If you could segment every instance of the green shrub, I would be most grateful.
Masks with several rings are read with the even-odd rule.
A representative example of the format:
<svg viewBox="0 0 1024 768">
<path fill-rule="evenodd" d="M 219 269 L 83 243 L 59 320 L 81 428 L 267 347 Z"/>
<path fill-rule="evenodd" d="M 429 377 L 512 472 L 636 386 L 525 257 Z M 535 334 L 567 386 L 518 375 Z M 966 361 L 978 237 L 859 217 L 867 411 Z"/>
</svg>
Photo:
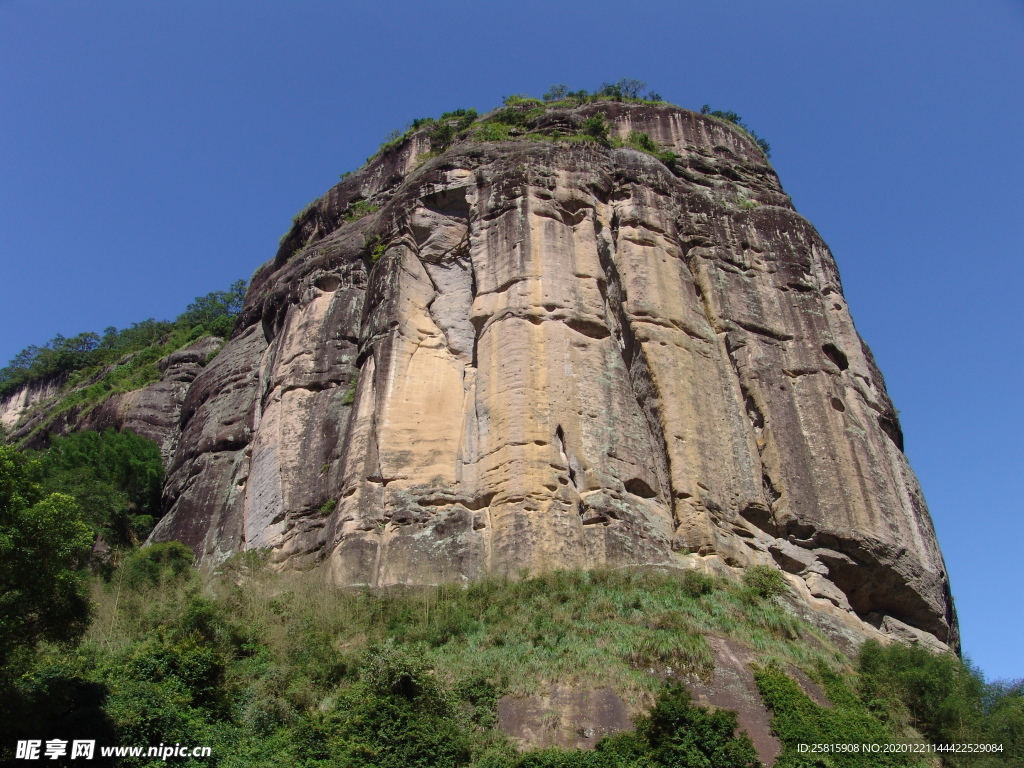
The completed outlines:
<svg viewBox="0 0 1024 768">
<path fill-rule="evenodd" d="M 801 768 L 818 765 L 830 768 L 876 768 L 913 765 L 917 763 L 910 754 L 859 751 L 860 745 L 869 744 L 883 745 L 897 741 L 896 734 L 885 727 L 849 690 L 837 675 L 827 674 L 824 680 L 833 708 L 829 709 L 815 704 L 778 666 L 770 665 L 755 672 L 755 679 L 763 700 L 772 713 L 772 730 L 783 745 L 783 751 L 776 763 L 777 768 Z M 798 750 L 800 744 L 858 744 L 858 751 L 823 755 L 807 755 Z"/>
<path fill-rule="evenodd" d="M 501 687 L 482 675 L 476 674 L 456 684 L 453 692 L 456 698 L 460 703 L 460 707 L 467 715 L 470 723 L 479 728 L 487 729 L 495 727 L 497 723 L 497 710 L 501 691 Z"/>
<path fill-rule="evenodd" d="M 510 136 L 509 132 L 511 127 L 507 124 L 495 120 L 482 123 L 474 132 L 473 137 L 475 140 L 493 142 L 509 140 Z"/>
<path fill-rule="evenodd" d="M 694 570 L 688 570 L 683 573 L 682 580 L 682 589 L 688 594 L 695 597 L 710 594 L 716 587 L 717 583 L 714 577 Z"/>
<path fill-rule="evenodd" d="M 742 578 L 743 583 L 754 596 L 764 599 L 768 599 L 785 594 L 789 590 L 784 576 L 775 568 L 765 565 L 756 565 L 746 570 Z"/>
<path fill-rule="evenodd" d="M 354 201 L 347 207 L 342 219 L 346 222 L 352 222 L 371 214 L 379 210 L 379 206 L 375 205 L 364 199 L 359 199 Z"/>
<path fill-rule="evenodd" d="M 125 559 L 120 576 L 124 584 L 130 587 L 155 586 L 177 582 L 190 576 L 192 572 L 193 551 L 177 540 L 165 543 L 158 543 L 136 550 Z"/>
<path fill-rule="evenodd" d="M 676 160 L 675 153 L 661 148 L 648 134 L 633 130 L 624 142 L 613 142 L 613 145 L 619 144 L 637 149 L 655 157 L 668 166 Z"/>
<path fill-rule="evenodd" d="M 432 152 L 441 152 L 451 144 L 457 135 L 474 123 L 477 118 L 476 109 L 461 109 L 450 112 L 444 113 L 428 131 Z"/>
<path fill-rule="evenodd" d="M 662 694 L 648 716 L 637 719 L 637 734 L 648 746 L 654 763 L 665 766 L 679 766 L 698 765 L 710 768 L 741 768 L 760 765 L 752 743 L 746 734 L 735 735 L 737 728 L 737 713 L 726 710 L 713 710 L 692 705 L 688 690 L 682 685 L 672 685 Z"/>
<path fill-rule="evenodd" d="M 875 713 L 898 729 L 914 728 L 933 744 L 969 743 L 1002 743 L 1005 752 L 987 756 L 946 753 L 942 759 L 950 766 L 972 766 L 1024 764 L 1024 683 L 986 685 L 979 671 L 950 654 L 936 654 L 919 645 L 910 646 L 899 643 L 883 646 L 873 640 L 861 646 L 858 659 L 861 695 Z"/>
<path fill-rule="evenodd" d="M 357 381 L 353 379 L 342 398 L 341 405 L 351 406 L 354 402 Z"/>
<path fill-rule="evenodd" d="M 503 97 L 502 102 L 504 106 L 532 105 L 539 105 L 543 103 L 541 100 L 531 97 L 526 94 L 515 94 L 505 97 Z"/>
<path fill-rule="evenodd" d="M 330 714 L 328 722 L 332 725 L 330 741 L 337 761 L 344 765 L 384 768 L 451 768 L 468 764 L 471 756 L 468 736 L 458 721 L 451 699 L 421 658 L 390 643 L 369 651 L 365 660 L 360 683 L 348 689 Z"/>
<path fill-rule="evenodd" d="M 592 137 L 600 142 L 605 143 L 608 141 L 610 127 L 602 113 L 596 113 L 584 120 L 580 130 L 584 134 Z"/>
</svg>

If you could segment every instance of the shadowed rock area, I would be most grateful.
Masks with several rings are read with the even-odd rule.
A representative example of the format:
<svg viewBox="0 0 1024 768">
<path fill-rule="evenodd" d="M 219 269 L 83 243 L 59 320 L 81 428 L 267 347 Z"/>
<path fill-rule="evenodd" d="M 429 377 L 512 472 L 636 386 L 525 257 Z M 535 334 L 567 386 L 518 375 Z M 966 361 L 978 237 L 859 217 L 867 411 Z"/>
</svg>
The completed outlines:
<svg viewBox="0 0 1024 768">
<path fill-rule="evenodd" d="M 275 258 L 256 273 L 232 338 L 212 361 L 195 371 L 177 410 L 175 434 L 161 441 L 170 453 L 164 516 L 152 539 L 184 541 L 210 566 L 241 549 L 270 548 L 279 567 L 325 566 L 336 585 L 420 584 L 553 569 L 679 564 L 687 554 L 738 567 L 769 563 L 795 576 L 809 603 L 907 633 L 923 632 L 955 647 L 956 626 L 945 568 L 920 488 L 903 452 L 898 418 L 870 352 L 854 328 L 832 255 L 813 227 L 796 212 L 760 149 L 742 128 L 672 106 L 603 103 L 546 112 L 533 128 L 539 139 L 481 143 L 465 136 L 435 155 L 425 130 L 414 134 L 335 187 L 298 218 Z M 599 111 L 605 114 L 614 137 L 642 131 L 676 156 L 664 162 L 642 150 L 549 139 Z"/>
</svg>

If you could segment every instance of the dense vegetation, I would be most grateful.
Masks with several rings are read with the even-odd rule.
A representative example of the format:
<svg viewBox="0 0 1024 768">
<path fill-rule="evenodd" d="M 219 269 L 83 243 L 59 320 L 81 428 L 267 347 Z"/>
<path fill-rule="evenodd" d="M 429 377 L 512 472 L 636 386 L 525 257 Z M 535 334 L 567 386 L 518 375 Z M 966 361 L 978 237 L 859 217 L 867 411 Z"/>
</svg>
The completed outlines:
<svg viewBox="0 0 1024 768">
<path fill-rule="evenodd" d="M 102 745 L 186 744 L 212 747 L 214 757 L 181 764 L 236 766 L 475 766 L 479 768 L 730 768 L 756 765 L 756 756 L 732 713 L 693 706 L 681 680 L 709 677 L 715 664 L 707 638 L 718 635 L 753 650 L 760 662 L 755 678 L 784 748 L 779 767 L 927 766 L 920 756 L 862 751 L 821 756 L 799 752 L 800 743 L 1000 743 L 1004 751 L 985 755 L 939 753 L 943 766 L 989 766 L 1024 763 L 1024 683 L 987 684 L 971 666 L 917 647 L 864 645 L 856 669 L 815 630 L 789 613 L 782 599 L 789 588 L 777 570 L 751 567 L 740 583 L 695 572 L 559 572 L 519 581 L 491 578 L 473 584 L 399 590 L 339 590 L 326 586 L 318 573 L 273 574 L 259 551 L 235 555 L 212 577 L 193 570 L 191 550 L 175 542 L 134 549 L 131 534 L 160 486 L 156 447 L 134 436 L 111 432 L 72 434 L 36 455 L 0 446 L 0 719 L 10 737 L 0 745 L 1 761 L 18 738 L 88 738 Z M 520 753 L 495 727 L 499 697 L 543 692 L 555 683 L 586 688 L 614 687 L 638 712 L 635 731 L 606 737 L 590 752 L 551 748 Z M 832 706 L 815 704 L 786 672 L 800 668 L 823 688 Z M 121 534 L 104 567 L 89 571 L 91 545 L 98 535 L 113 541 Z M 120 765 L 157 765 L 160 760 L 121 759 Z"/>
<path fill-rule="evenodd" d="M 318 573 L 270 573 L 260 552 L 237 554 L 215 576 L 203 577 L 191 567 L 191 551 L 174 542 L 133 551 L 106 577 L 91 576 L 92 622 L 80 642 L 74 633 L 50 637 L 5 680 L 0 714 L 13 738 L 35 735 L 95 738 L 101 744 L 181 743 L 212 746 L 213 757 L 180 765 L 357 767 L 470 766 L 493 768 L 647 768 L 697 765 L 712 768 L 755 765 L 747 737 L 735 734 L 735 714 L 693 706 L 679 680 L 709 675 L 713 661 L 705 637 L 718 634 L 753 649 L 763 664 L 756 678 L 785 747 L 779 766 L 924 765 L 906 756 L 833 755 L 815 762 L 795 749 L 800 742 L 964 739 L 977 742 L 998 739 L 1007 751 L 980 765 L 1011 765 L 1024 757 L 1023 686 L 984 685 L 978 673 L 951 657 L 937 657 L 917 648 L 864 646 L 858 673 L 815 630 L 792 616 L 776 596 L 782 583 L 756 570 L 741 583 L 694 573 L 564 572 L 516 581 L 500 579 L 423 589 L 338 591 L 325 585 Z M 521 753 L 494 726 L 500 696 L 541 692 L 554 683 L 591 687 L 613 686 L 636 709 L 650 708 L 634 732 L 607 737 L 590 753 L 552 748 Z M 823 687 L 834 705 L 829 709 L 815 704 L 782 672 L 789 667 L 801 668 Z M 126 765 L 160 764 L 142 758 Z"/>
<path fill-rule="evenodd" d="M 159 358 L 204 336 L 229 337 L 236 317 L 241 310 L 247 283 L 239 279 L 226 291 L 216 291 L 195 299 L 175 321 L 144 320 L 124 329 L 108 327 L 102 333 L 84 332 L 71 337 L 58 335 L 41 346 L 32 345 L 19 352 L 0 372 L 0 397 L 8 395 L 29 381 L 64 374 L 70 376 L 68 387 L 83 384 L 99 374 L 107 367 L 116 367 L 91 385 L 106 392 L 125 391 L 142 386 L 160 377 L 155 364 Z"/>
<path fill-rule="evenodd" d="M 111 429 L 103 433 L 88 431 L 75 432 L 65 437 L 51 436 L 49 449 L 38 453 L 41 469 L 41 483 L 45 492 L 59 492 L 73 495 L 80 506 L 83 519 L 94 535 L 113 547 L 137 545 L 145 539 L 161 515 L 161 492 L 163 477 L 163 466 L 159 446 L 152 441 L 129 432 L 118 432 Z"/>
<path fill-rule="evenodd" d="M 92 537 L 74 497 L 61 493 L 46 493 L 41 481 L 42 469 L 39 463 L 8 446 L 0 446 L 0 696 L 5 690 L 4 684 L 41 640 L 66 641 L 79 637 L 88 622 L 89 608 L 83 588 L 83 567 L 91 549 Z"/>
</svg>

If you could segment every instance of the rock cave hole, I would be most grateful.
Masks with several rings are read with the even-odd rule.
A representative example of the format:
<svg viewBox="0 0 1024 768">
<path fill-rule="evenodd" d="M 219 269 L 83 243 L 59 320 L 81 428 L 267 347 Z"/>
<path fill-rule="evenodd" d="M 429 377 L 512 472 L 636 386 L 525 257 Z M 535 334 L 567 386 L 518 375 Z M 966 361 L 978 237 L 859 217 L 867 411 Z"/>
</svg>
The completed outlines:
<svg viewBox="0 0 1024 768">
<path fill-rule="evenodd" d="M 822 350 L 826 357 L 838 367 L 842 371 L 849 369 L 848 359 L 845 353 L 834 344 L 830 342 L 822 345 Z"/>
</svg>

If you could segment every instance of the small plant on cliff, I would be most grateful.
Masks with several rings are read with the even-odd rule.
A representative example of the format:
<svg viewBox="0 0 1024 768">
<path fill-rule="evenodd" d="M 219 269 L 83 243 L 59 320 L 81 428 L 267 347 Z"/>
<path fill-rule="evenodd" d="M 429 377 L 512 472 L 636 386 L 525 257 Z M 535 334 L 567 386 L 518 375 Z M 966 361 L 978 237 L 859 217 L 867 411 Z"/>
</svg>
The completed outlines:
<svg viewBox="0 0 1024 768">
<path fill-rule="evenodd" d="M 664 149 L 646 133 L 632 130 L 625 141 L 616 140 L 611 143 L 615 145 L 627 146 L 641 151 L 651 155 L 667 165 L 671 165 L 677 158 L 674 152 Z"/>
<path fill-rule="evenodd" d="M 603 114 L 597 113 L 585 119 L 581 127 L 581 132 L 585 135 L 589 136 L 601 143 L 608 143 L 610 127 Z"/>
<path fill-rule="evenodd" d="M 359 199 L 352 202 L 347 208 L 342 218 L 346 222 L 352 222 L 371 214 L 379 210 L 379 206 L 371 203 L 367 200 L 363 199 Z"/>
<path fill-rule="evenodd" d="M 460 109 L 450 112 L 444 113 L 428 131 L 432 151 L 441 152 L 453 142 L 457 135 L 468 128 L 477 118 L 477 113 L 475 109 Z"/>
<path fill-rule="evenodd" d="M 530 96 L 526 94 L 511 94 L 513 95 L 502 97 L 503 106 L 535 105 L 539 105 L 543 102 L 541 100 Z"/>
<path fill-rule="evenodd" d="M 747 589 L 755 596 L 762 599 L 768 599 L 785 594 L 788 589 L 785 579 L 779 571 L 767 565 L 756 565 L 746 570 L 742 578 L 743 582 Z"/>
<path fill-rule="evenodd" d="M 354 402 L 355 398 L 356 382 L 357 381 L 353 380 L 343 396 L 341 402 L 342 405 L 351 406 Z"/>
<path fill-rule="evenodd" d="M 483 141 L 492 142 L 509 140 L 510 136 L 510 125 L 496 120 L 483 123 L 474 133 L 473 138 L 478 141 Z"/>
<path fill-rule="evenodd" d="M 370 257 L 371 263 L 376 263 L 383 257 L 387 250 L 387 243 L 380 238 L 376 238 L 373 242 L 370 252 Z"/>
</svg>

